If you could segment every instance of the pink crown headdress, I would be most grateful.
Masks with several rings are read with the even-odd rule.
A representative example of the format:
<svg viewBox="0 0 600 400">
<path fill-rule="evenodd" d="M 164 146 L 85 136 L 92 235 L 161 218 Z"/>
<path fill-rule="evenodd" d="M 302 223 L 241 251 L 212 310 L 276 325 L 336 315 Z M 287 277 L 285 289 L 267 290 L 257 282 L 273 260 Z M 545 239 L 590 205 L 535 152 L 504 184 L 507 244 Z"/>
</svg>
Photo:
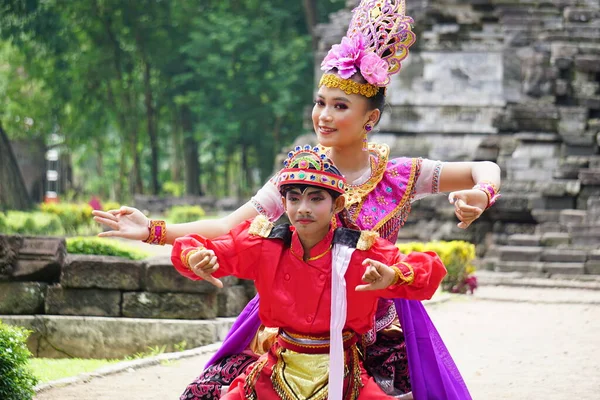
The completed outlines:
<svg viewBox="0 0 600 400">
<path fill-rule="evenodd" d="M 411 26 L 413 19 L 405 15 L 405 0 L 362 0 L 359 5 L 353 11 L 353 16 L 346 34 L 340 44 L 333 45 L 321 65 L 321 69 L 326 72 L 321 79 L 320 85 L 339 88 L 348 94 L 361 94 L 367 97 L 374 97 L 378 92 L 380 87 L 385 87 L 389 84 L 391 75 L 400 71 L 402 61 L 407 57 L 409 48 L 415 41 L 415 35 L 412 31 Z M 368 83 L 362 84 L 349 79 L 358 71 Z M 337 75 L 329 73 L 332 69 L 337 69 Z"/>
<path fill-rule="evenodd" d="M 280 171 L 277 186 L 280 192 L 283 186 L 302 184 L 312 186 L 316 186 L 335 191 L 341 194 L 345 194 L 346 180 L 326 154 L 320 147 L 316 146 L 305 145 L 303 146 L 296 146 L 294 150 L 289 152 L 287 158 L 284 162 L 284 168 Z"/>
</svg>

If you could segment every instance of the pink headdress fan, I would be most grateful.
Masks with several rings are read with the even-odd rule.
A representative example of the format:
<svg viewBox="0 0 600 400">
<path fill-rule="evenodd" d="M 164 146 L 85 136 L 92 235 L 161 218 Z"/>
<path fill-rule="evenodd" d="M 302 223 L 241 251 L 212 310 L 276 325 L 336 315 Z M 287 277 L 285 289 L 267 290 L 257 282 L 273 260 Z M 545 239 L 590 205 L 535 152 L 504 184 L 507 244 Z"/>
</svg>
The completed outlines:
<svg viewBox="0 0 600 400">
<path fill-rule="evenodd" d="M 353 16 L 346 35 L 339 44 L 333 46 L 321 64 L 321 69 L 325 71 L 336 69 L 341 78 L 348 79 L 359 71 L 371 86 L 384 87 L 389 84 L 391 75 L 397 73 L 401 67 L 401 61 L 407 57 L 409 48 L 415 41 L 415 36 L 411 29 L 412 19 L 405 15 L 405 0 L 362 0 L 358 6 L 353 10 Z"/>
</svg>

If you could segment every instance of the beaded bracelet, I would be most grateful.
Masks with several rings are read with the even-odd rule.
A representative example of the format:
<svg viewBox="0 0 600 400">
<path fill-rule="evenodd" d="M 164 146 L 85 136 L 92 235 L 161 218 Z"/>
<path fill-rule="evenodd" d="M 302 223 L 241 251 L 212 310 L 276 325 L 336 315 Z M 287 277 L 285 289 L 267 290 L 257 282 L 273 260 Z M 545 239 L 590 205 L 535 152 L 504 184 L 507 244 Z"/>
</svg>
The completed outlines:
<svg viewBox="0 0 600 400">
<path fill-rule="evenodd" d="M 478 182 L 472 189 L 482 190 L 487 196 L 488 200 L 488 205 L 487 203 L 486 209 L 490 208 L 501 196 L 497 187 L 492 183 L 488 181 Z"/>
<path fill-rule="evenodd" d="M 144 241 L 145 243 L 163 245 L 166 243 L 166 225 L 165 221 L 159 220 L 150 220 L 149 229 L 149 234 L 148 238 Z"/>
</svg>

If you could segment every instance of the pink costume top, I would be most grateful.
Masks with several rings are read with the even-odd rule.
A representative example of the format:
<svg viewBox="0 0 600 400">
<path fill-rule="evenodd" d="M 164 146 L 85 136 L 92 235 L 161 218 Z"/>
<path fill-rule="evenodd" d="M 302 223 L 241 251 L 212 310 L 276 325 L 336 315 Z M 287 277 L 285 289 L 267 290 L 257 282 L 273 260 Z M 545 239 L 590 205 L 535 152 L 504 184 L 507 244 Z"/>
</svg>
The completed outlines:
<svg viewBox="0 0 600 400">
<path fill-rule="evenodd" d="M 412 201 L 428 196 L 439 192 L 439 179 L 443 166 L 443 162 L 419 158 L 408 158 L 402 157 L 389 160 L 389 147 L 384 144 L 369 143 L 369 148 L 371 159 L 371 168 L 361 177 L 353 182 L 348 182 L 348 190 L 346 196 L 346 206 L 353 221 L 362 230 L 377 230 L 381 237 L 393 243 L 396 241 L 400 227 L 404 224 L 410 212 Z M 284 210 L 280 195 L 275 184 L 277 176 L 270 179 L 252 199 L 251 203 L 259 213 L 268 217 L 271 221 L 275 221 L 284 214 Z"/>
</svg>

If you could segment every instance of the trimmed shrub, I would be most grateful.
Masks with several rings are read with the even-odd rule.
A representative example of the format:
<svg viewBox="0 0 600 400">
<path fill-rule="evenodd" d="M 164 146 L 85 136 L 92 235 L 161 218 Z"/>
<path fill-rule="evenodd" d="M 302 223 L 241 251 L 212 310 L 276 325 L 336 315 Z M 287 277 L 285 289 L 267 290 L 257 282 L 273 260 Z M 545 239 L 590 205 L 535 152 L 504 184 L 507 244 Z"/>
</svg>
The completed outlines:
<svg viewBox="0 0 600 400">
<path fill-rule="evenodd" d="M 192 222 L 203 218 L 206 214 L 202 207 L 198 206 L 174 206 L 169 210 L 168 215 L 169 221 L 172 223 L 179 223 Z"/>
<path fill-rule="evenodd" d="M 176 197 L 180 197 L 184 194 L 185 190 L 184 183 L 180 182 L 167 181 L 163 183 L 162 188 L 162 192 L 165 194 Z"/>
<path fill-rule="evenodd" d="M 6 218 L 7 217 L 3 214 L 5 213 L 0 212 L 0 233 L 9 233 L 8 230 Z"/>
<path fill-rule="evenodd" d="M 92 212 L 93 210 L 91 206 L 87 204 L 63 203 L 45 203 L 40 205 L 41 211 L 51 214 L 56 215 L 60 220 L 63 228 L 67 234 L 77 234 L 81 228 L 88 227 L 92 224 Z"/>
<path fill-rule="evenodd" d="M 66 239 L 67 252 L 71 254 L 103 255 L 110 256 L 116 256 L 134 260 L 140 260 L 148 257 L 150 254 L 137 248 L 110 239 L 106 239 L 95 237 L 74 237 Z"/>
<path fill-rule="evenodd" d="M 471 264 L 475 258 L 475 246 L 471 243 L 463 241 L 439 241 L 426 243 L 416 242 L 398 244 L 397 246 L 403 254 L 407 254 L 413 251 L 431 251 L 436 252 L 444 264 L 448 272 L 442 283 L 442 290 L 458 293 L 466 293 L 468 289 L 471 293 L 476 287 L 476 281 L 474 276 L 472 275 L 475 270 L 474 266 Z"/>
<path fill-rule="evenodd" d="M 121 205 L 117 202 L 114 202 L 108 201 L 104 203 L 103 202 L 102 207 L 103 211 L 116 210 L 120 209 Z"/>
<path fill-rule="evenodd" d="M 34 394 L 34 388 L 38 381 L 28 368 L 28 361 L 31 355 L 27 347 L 26 342 L 30 332 L 24 329 L 7 325 L 0 321 L 0 399 L 7 400 L 19 400 L 32 399 Z"/>
<path fill-rule="evenodd" d="M 64 234 L 60 219 L 54 215 L 40 212 L 7 211 L 4 217 L 0 216 L 0 232 L 8 234 L 33 235 L 60 236 Z"/>
</svg>

